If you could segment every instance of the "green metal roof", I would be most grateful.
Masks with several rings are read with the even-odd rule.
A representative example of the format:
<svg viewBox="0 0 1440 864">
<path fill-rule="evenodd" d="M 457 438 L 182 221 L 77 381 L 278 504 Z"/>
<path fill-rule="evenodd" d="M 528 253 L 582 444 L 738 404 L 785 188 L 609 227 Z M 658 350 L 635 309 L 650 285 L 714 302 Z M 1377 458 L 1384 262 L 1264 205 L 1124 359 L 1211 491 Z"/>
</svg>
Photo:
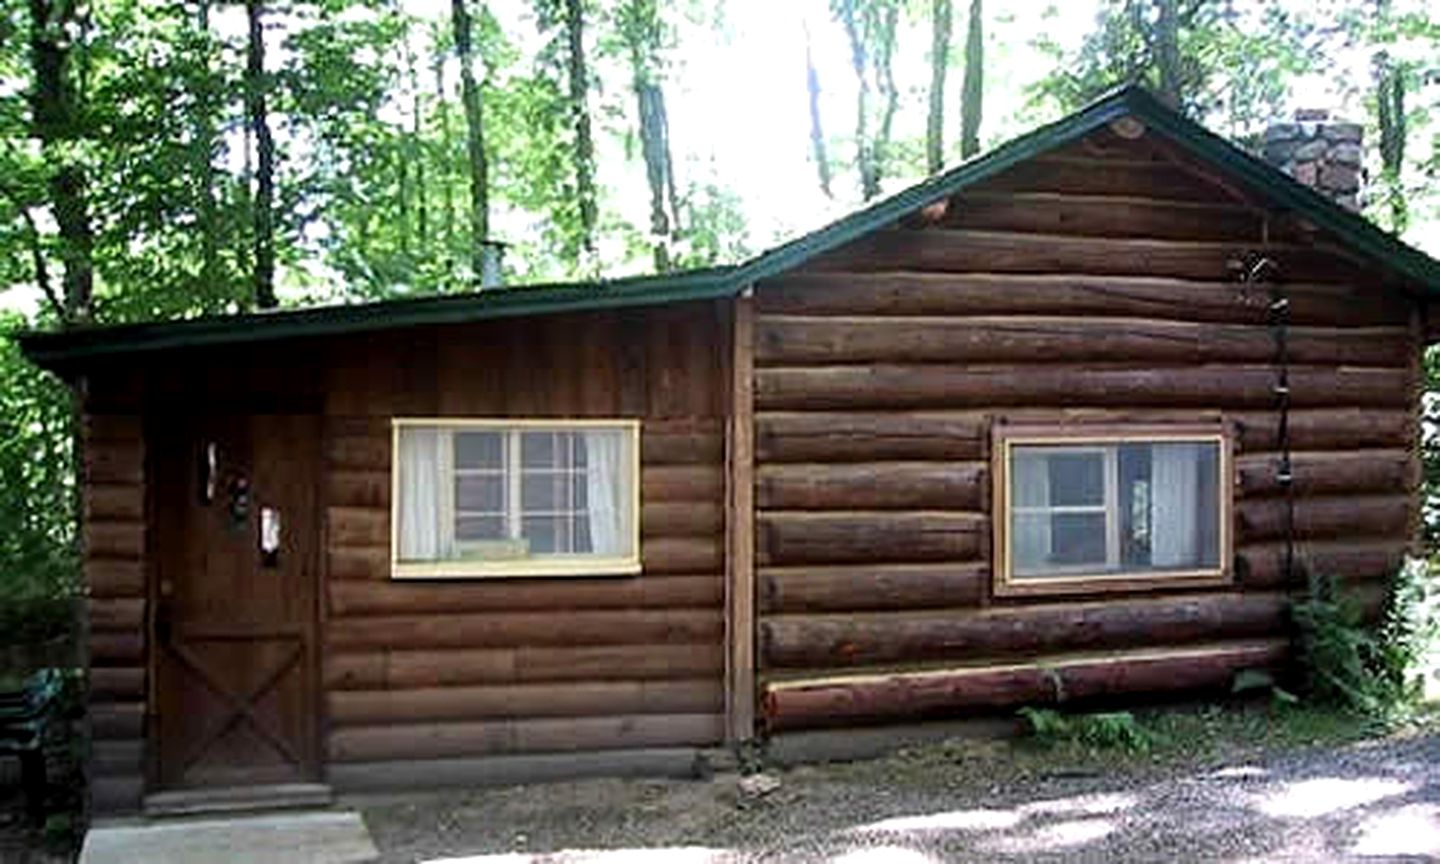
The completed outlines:
<svg viewBox="0 0 1440 864">
<path fill-rule="evenodd" d="M 538 314 L 731 297 L 749 285 L 795 267 L 1041 153 L 1077 139 L 1120 117 L 1132 116 L 1277 204 L 1306 218 L 1356 252 L 1373 259 L 1431 293 L 1440 294 L 1440 263 L 1170 108 L 1141 87 L 1131 85 L 1114 90 L 1079 111 L 1008 142 L 984 154 L 739 265 L 673 274 L 581 283 L 508 287 L 467 293 L 132 325 L 84 327 L 58 332 L 25 332 L 17 337 L 26 356 L 48 368 L 70 367 L 105 357 L 174 348 L 232 344 Z"/>
</svg>

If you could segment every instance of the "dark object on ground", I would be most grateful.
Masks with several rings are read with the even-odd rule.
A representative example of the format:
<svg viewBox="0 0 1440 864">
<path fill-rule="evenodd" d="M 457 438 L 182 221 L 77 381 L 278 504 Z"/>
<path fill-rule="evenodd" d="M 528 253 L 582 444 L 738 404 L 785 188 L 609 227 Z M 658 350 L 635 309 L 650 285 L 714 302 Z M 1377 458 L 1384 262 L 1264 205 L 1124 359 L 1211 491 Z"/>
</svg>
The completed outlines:
<svg viewBox="0 0 1440 864">
<path fill-rule="evenodd" d="M 59 670 L 51 668 L 36 671 L 17 685 L 9 682 L 0 685 L 0 754 L 19 756 L 28 814 L 36 823 L 43 819 L 47 787 L 44 745 L 50 725 L 56 717 L 63 680 Z"/>
</svg>

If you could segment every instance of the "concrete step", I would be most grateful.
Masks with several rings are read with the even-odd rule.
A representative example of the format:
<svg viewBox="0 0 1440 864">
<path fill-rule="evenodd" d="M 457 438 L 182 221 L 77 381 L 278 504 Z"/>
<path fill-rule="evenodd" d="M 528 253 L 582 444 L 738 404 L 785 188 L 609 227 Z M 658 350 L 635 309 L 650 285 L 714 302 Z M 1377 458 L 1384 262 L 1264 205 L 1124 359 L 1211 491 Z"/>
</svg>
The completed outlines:
<svg viewBox="0 0 1440 864">
<path fill-rule="evenodd" d="M 186 816 L 216 813 L 229 813 L 295 809 L 312 809 L 327 807 L 334 800 L 329 785 L 308 783 L 283 784 L 246 786 L 167 791 L 146 796 L 143 805 L 146 817 L 165 817 Z"/>
<path fill-rule="evenodd" d="M 138 820 L 126 823 L 97 824 L 87 833 L 79 860 L 80 864 L 281 864 L 360 864 L 378 859 L 378 852 L 359 813 L 328 811 L 305 813 L 285 813 L 227 818 L 175 818 L 156 821 Z"/>
</svg>

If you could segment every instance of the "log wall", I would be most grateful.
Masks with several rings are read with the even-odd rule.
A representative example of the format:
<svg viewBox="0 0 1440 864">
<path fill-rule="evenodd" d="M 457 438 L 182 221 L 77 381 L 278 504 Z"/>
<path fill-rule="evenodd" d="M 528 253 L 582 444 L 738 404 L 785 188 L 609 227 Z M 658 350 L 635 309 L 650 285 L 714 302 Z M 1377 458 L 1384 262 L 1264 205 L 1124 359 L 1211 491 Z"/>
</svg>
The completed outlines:
<svg viewBox="0 0 1440 864">
<path fill-rule="evenodd" d="M 713 745 L 724 736 L 724 422 L 728 391 L 729 304 L 695 304 L 631 312 L 593 313 L 388 333 L 329 344 L 324 360 L 326 579 L 324 694 L 327 715 L 326 754 L 338 777 L 383 775 L 401 761 L 495 756 L 507 754 Z M 403 581 L 389 579 L 391 417 L 640 417 L 643 574 L 632 577 Z"/>
<path fill-rule="evenodd" d="M 138 811 L 144 787 L 144 742 L 147 693 L 146 475 L 143 424 L 138 414 L 90 413 L 83 424 L 84 574 L 88 588 L 89 628 L 88 651 L 89 683 L 88 709 L 91 729 L 90 790 L 92 810 L 100 814 Z"/>
<path fill-rule="evenodd" d="M 1267 321 L 1267 289 L 1238 285 L 1229 262 L 1245 251 L 1262 251 L 1278 260 L 1293 302 L 1289 347 L 1298 551 L 1305 565 L 1371 587 L 1391 573 L 1413 536 L 1418 335 L 1411 300 L 1280 214 L 1273 214 L 1147 139 L 1125 143 L 1107 132 L 968 189 L 942 207 L 873 234 L 756 288 L 755 362 L 758 642 L 763 723 L 771 731 L 917 718 L 1082 696 L 1225 686 L 1236 669 L 1282 662 L 1288 592 L 1297 587 L 1283 582 L 1284 490 L 1275 480 L 1278 459 L 1275 346 Z M 1187 423 L 1228 423 L 1235 437 L 1235 582 L 1219 590 L 1149 590 L 1099 597 L 996 598 L 992 592 L 991 432 L 996 424 Z"/>
</svg>

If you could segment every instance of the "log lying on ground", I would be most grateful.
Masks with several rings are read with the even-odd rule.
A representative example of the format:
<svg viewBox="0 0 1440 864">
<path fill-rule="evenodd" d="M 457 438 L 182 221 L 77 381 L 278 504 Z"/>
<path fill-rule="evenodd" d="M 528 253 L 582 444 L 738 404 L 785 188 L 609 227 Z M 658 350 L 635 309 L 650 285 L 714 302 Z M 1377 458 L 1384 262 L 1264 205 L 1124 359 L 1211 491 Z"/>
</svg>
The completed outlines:
<svg viewBox="0 0 1440 864">
<path fill-rule="evenodd" d="M 1287 640 L 1278 639 L 1192 648 L 1112 654 L 1102 657 L 1044 659 L 1011 666 L 967 668 L 773 683 L 764 687 L 763 704 L 764 723 L 771 732 L 889 720 L 918 719 L 966 710 L 991 709 L 1113 696 L 1228 689 L 1237 671 L 1278 667 L 1285 662 L 1289 648 Z"/>
<path fill-rule="evenodd" d="M 762 511 L 758 520 L 757 562 L 761 565 L 822 563 L 877 562 L 965 561 L 978 559 L 988 541 L 989 521 L 983 514 L 958 512 L 895 512 L 891 511 L 829 512 Z"/>
<path fill-rule="evenodd" d="M 976 273 L 972 274 L 920 273 L 909 268 L 885 272 L 798 272 L 761 284 L 756 294 L 761 314 L 858 315 L 988 315 L 1127 316 L 1267 325 L 1268 294 L 1225 277 L 1211 282 L 1135 276 L 1102 276 Z M 1365 280 L 1346 286 L 1287 283 L 1291 304 L 1291 322 L 1297 326 L 1404 326 L 1411 311 L 1401 296 L 1373 291 Z"/>
<path fill-rule="evenodd" d="M 767 668 L 824 668 L 933 660 L 972 660 L 982 657 L 1018 657 L 1051 652 L 1126 648 L 1158 644 L 1172 645 L 1209 640 L 1251 637 L 1283 632 L 1288 599 L 1284 593 L 1228 593 L 1080 603 L 1061 603 L 938 613 L 882 613 L 818 616 L 770 616 L 760 623 L 761 657 Z"/>
<path fill-rule="evenodd" d="M 718 640 L 710 643 L 667 643 L 602 646 L 573 646 L 443 650 L 397 650 L 373 649 L 329 654 L 325 668 L 327 689 L 419 688 L 556 681 L 659 680 L 708 677 L 718 681 L 723 671 L 723 648 Z"/>
<path fill-rule="evenodd" d="M 1273 360 L 1276 351 L 1273 331 L 1268 326 L 1185 322 L 1129 317 L 957 317 L 877 316 L 816 317 L 777 315 L 762 317 L 757 324 L 756 358 L 761 365 L 850 364 L 879 362 L 1024 363 L 1043 357 L 1053 361 L 1188 364 L 1221 362 L 1266 363 Z M 1325 328 L 1295 326 L 1287 332 L 1287 348 L 1291 363 L 1404 367 L 1413 351 L 1409 331 L 1405 327 Z"/>
<path fill-rule="evenodd" d="M 887 509 L 985 511 L 989 473 L 987 464 L 980 462 L 875 462 L 835 465 L 821 464 L 762 465 L 757 473 L 757 505 L 762 508 L 809 510 L 854 509 Z"/>
<path fill-rule="evenodd" d="M 1294 530 L 1296 538 L 1306 539 L 1390 537 L 1406 533 L 1416 503 L 1409 494 L 1390 495 L 1351 495 L 1329 497 L 1301 498 L 1295 501 Z M 1285 498 L 1246 499 L 1236 503 L 1238 538 L 1243 543 L 1284 538 L 1287 526 Z"/>
<path fill-rule="evenodd" d="M 798 413 L 767 412 L 756 415 L 756 451 L 759 462 L 795 462 L 899 460 L 971 460 L 983 458 L 987 452 L 989 415 L 981 413 L 909 412 L 888 414 L 866 413 Z"/>
<path fill-rule="evenodd" d="M 627 681 L 452 687 L 401 690 L 335 691 L 328 698 L 330 720 L 338 727 L 381 724 L 525 717 L 581 717 L 599 714 L 673 714 L 720 713 L 724 704 L 722 681 L 716 679 L 693 680 Z"/>
<path fill-rule="evenodd" d="M 981 368 L 961 365 L 881 364 L 866 366 L 793 367 L 760 369 L 756 376 L 756 398 L 759 408 L 794 410 L 880 408 L 1054 406 L 1269 408 L 1274 402 L 1275 370 L 1267 366 L 1190 366 L 1170 368 L 1113 368 L 1046 365 Z M 1411 400 L 1410 375 L 1403 369 L 1307 367 L 1297 366 L 1290 370 L 1291 401 L 1294 408 L 1352 406 L 1395 409 L 1408 407 Z"/>
<path fill-rule="evenodd" d="M 596 579 L 459 581 L 335 581 L 329 586 L 330 614 L 334 618 L 368 615 L 410 614 L 447 614 L 496 611 L 560 611 L 576 609 L 608 609 L 720 606 L 724 583 L 718 575 L 670 576 L 647 574 L 632 578 L 605 577 Z"/>
<path fill-rule="evenodd" d="M 1295 495 L 1318 495 L 1342 493 L 1380 493 L 1407 494 L 1419 469 L 1415 458 L 1406 450 L 1359 450 L 1344 452 L 1303 452 L 1291 456 L 1291 487 Z M 1280 479 L 1281 453 L 1261 453 L 1241 456 L 1236 462 L 1239 494 L 1248 498 L 1287 494 L 1287 487 Z"/>
<path fill-rule="evenodd" d="M 1137 276 L 1219 281 L 1234 279 L 1232 264 L 1240 254 L 1233 243 L 1122 238 L 1100 238 L 929 228 L 879 230 L 808 263 L 809 270 L 882 271 L 899 269 L 941 272 L 960 272 Z M 1324 250 L 1299 245 L 1255 243 L 1248 248 L 1275 261 L 1288 280 L 1296 282 L 1355 283 L 1369 278 L 1356 263 Z"/>
<path fill-rule="evenodd" d="M 814 613 L 976 607 L 989 589 L 989 565 L 976 562 L 968 564 L 928 564 L 768 568 L 759 573 L 759 601 L 762 611 L 770 614 L 810 612 Z"/>
<path fill-rule="evenodd" d="M 522 752 L 549 752 L 675 746 L 703 746 L 717 743 L 723 736 L 723 714 L 680 714 L 676 715 L 639 715 L 373 726 L 335 730 L 329 737 L 329 757 L 336 762 L 360 762 L 393 759 L 421 759 Z"/>
<path fill-rule="evenodd" d="M 1327 575 L 1347 584 L 1388 579 L 1395 574 L 1411 546 L 1410 540 L 1401 534 L 1389 539 L 1340 540 L 1298 543 L 1295 549 L 1296 570 L 1291 583 L 1287 585 L 1284 579 L 1284 542 L 1250 544 L 1240 547 L 1237 554 L 1239 575 L 1246 588 L 1303 587 L 1306 574 Z"/>
</svg>

